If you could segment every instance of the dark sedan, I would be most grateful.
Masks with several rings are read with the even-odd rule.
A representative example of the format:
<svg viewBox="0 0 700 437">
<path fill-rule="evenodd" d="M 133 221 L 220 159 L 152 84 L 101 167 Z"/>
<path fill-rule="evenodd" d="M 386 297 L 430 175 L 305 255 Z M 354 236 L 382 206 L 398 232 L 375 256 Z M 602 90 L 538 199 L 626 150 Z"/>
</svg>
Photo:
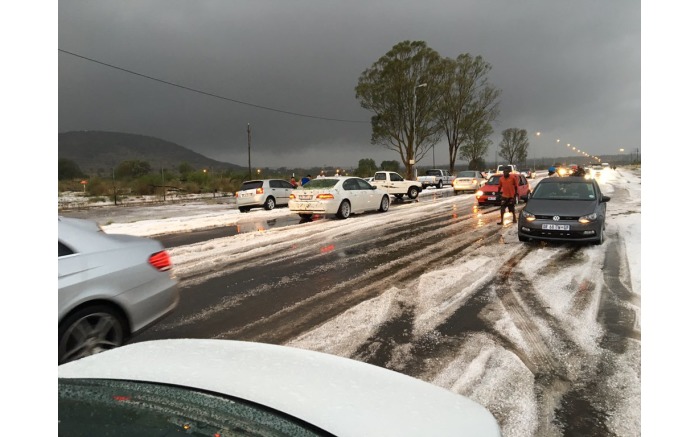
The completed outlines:
<svg viewBox="0 0 700 437">
<path fill-rule="evenodd" d="M 604 237 L 606 210 L 606 203 L 610 200 L 609 196 L 603 195 L 597 182 L 593 179 L 586 179 L 582 177 L 574 177 L 562 178 L 551 177 L 542 180 L 535 188 L 525 208 L 521 210 L 520 215 L 518 235 L 520 241 L 541 240 L 603 243 Z"/>
</svg>

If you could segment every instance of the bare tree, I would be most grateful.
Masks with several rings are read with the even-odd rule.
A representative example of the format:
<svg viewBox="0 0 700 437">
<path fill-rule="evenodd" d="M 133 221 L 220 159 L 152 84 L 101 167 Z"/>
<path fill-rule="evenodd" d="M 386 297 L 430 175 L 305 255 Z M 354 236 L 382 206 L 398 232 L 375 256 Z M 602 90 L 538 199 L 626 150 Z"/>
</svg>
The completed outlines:
<svg viewBox="0 0 700 437">
<path fill-rule="evenodd" d="M 469 146 L 464 152 L 472 159 L 483 158 L 490 142 L 487 138 L 493 131 L 490 124 L 498 115 L 498 98 L 502 92 L 489 84 L 487 76 L 491 69 L 490 65 L 480 56 L 473 57 L 469 54 L 461 54 L 454 60 L 447 58 L 443 59 L 442 68 L 442 74 L 438 76 L 442 93 L 442 98 L 438 118 L 442 129 L 447 138 L 449 149 L 450 169 L 453 173 L 458 152 L 463 144 Z"/>
<path fill-rule="evenodd" d="M 527 159 L 527 151 L 529 147 L 529 143 L 526 129 L 510 128 L 502 131 L 503 140 L 500 143 L 500 147 L 499 156 L 506 160 L 506 164 L 518 163 L 523 162 Z"/>
<path fill-rule="evenodd" d="M 440 95 L 434 80 L 440 70 L 440 55 L 421 41 L 404 41 L 397 44 L 369 68 L 362 73 L 355 88 L 356 96 L 362 107 L 373 112 L 372 121 L 372 144 L 380 144 L 391 150 L 398 152 L 406 169 L 406 178 L 412 178 L 414 164 L 420 161 L 440 138 L 439 127 L 435 120 L 435 113 Z"/>
</svg>

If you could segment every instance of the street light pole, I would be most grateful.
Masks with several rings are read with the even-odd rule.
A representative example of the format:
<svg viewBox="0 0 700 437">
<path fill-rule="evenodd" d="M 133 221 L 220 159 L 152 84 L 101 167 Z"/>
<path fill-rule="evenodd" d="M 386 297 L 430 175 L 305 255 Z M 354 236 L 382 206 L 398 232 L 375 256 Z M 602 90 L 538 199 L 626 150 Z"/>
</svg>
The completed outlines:
<svg viewBox="0 0 700 437">
<path fill-rule="evenodd" d="M 416 116 L 417 94 L 417 89 L 422 87 L 426 87 L 428 83 L 424 83 L 414 86 L 413 93 L 412 119 L 412 129 L 413 153 L 413 157 L 417 151 L 416 130 Z M 433 168 L 434 166 L 434 144 L 433 146 Z"/>
</svg>

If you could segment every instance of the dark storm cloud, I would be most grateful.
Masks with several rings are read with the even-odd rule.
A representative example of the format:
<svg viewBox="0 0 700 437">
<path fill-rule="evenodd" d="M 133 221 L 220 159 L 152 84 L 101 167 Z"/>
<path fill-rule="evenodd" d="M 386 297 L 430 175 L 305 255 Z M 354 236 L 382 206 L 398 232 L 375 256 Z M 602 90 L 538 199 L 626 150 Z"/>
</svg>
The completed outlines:
<svg viewBox="0 0 700 437">
<path fill-rule="evenodd" d="M 353 91 L 360 73 L 402 40 L 422 40 L 442 55 L 452 57 L 465 53 L 483 56 L 493 67 L 489 80 L 503 91 L 494 142 L 500 141 L 500 131 L 513 126 L 529 130 L 533 148 L 530 157 L 564 153 L 566 141 L 592 154 L 614 153 L 621 147 L 631 150 L 640 146 L 640 3 L 636 1 L 429 1 L 236 1 L 148 1 L 129 2 L 61 0 L 58 5 L 58 48 L 150 76 L 227 98 L 304 115 L 361 122 L 330 121 L 269 111 L 195 93 L 103 66 L 59 52 L 59 132 L 71 130 L 110 130 L 150 135 L 172 141 L 212 158 L 242 164 L 247 163 L 247 123 L 252 127 L 254 166 L 355 165 L 361 158 L 400 159 L 385 148 L 370 145 L 370 113 L 360 107 Z M 447 163 L 446 145 L 436 147 L 437 163 Z M 556 137 L 563 141 L 557 150 Z"/>
</svg>

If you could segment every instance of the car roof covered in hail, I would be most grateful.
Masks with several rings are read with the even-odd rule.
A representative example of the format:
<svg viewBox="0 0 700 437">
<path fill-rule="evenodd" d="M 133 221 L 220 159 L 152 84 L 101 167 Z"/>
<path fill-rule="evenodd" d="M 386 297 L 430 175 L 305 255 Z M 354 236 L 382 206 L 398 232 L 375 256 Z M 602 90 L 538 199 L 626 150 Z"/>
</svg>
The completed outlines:
<svg viewBox="0 0 700 437">
<path fill-rule="evenodd" d="M 140 342 L 120 347 L 59 366 L 58 378 L 101 378 L 151 382 L 190 387 L 236 397 L 261 404 L 291 415 L 337 435 L 388 436 L 464 435 L 483 436 L 501 436 L 497 422 L 488 410 L 472 400 L 442 388 L 400 373 L 362 362 L 319 352 L 277 345 L 229 340 L 175 339 Z"/>
</svg>

